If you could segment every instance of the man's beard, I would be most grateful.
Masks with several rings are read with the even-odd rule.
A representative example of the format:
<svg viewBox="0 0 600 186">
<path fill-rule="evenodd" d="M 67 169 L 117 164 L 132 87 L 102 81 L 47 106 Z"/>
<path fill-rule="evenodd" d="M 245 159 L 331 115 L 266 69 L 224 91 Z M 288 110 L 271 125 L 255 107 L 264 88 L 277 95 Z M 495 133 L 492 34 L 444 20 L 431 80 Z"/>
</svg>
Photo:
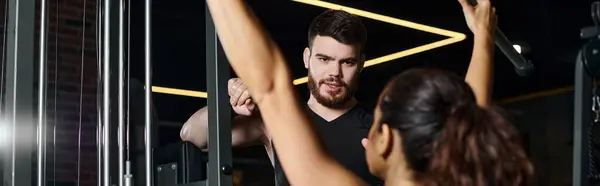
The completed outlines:
<svg viewBox="0 0 600 186">
<path fill-rule="evenodd" d="M 323 79 L 318 82 L 314 82 L 317 81 L 313 79 L 312 75 L 309 70 L 308 78 L 308 82 L 307 82 L 309 90 L 311 94 L 316 100 L 320 104 L 326 107 L 331 108 L 343 108 L 347 102 L 351 100 L 353 96 L 355 91 L 356 81 L 359 78 L 357 74 L 352 82 L 354 86 L 351 87 L 340 79 L 329 78 Z M 337 84 L 341 85 L 341 95 L 328 95 L 332 97 L 324 96 L 320 94 L 320 87 L 327 82 L 333 82 Z"/>
</svg>

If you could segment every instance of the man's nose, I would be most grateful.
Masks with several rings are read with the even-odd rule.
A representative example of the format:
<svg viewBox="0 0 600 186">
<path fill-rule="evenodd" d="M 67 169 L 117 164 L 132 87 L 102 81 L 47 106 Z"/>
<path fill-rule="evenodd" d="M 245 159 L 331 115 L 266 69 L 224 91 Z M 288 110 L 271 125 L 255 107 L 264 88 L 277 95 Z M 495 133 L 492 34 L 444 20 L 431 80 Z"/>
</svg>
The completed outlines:
<svg viewBox="0 0 600 186">
<path fill-rule="evenodd" d="M 330 63 L 329 68 L 328 66 L 328 71 L 327 71 L 329 76 L 336 77 L 340 77 L 342 75 L 341 64 L 338 62 L 333 62 L 335 63 Z"/>
</svg>

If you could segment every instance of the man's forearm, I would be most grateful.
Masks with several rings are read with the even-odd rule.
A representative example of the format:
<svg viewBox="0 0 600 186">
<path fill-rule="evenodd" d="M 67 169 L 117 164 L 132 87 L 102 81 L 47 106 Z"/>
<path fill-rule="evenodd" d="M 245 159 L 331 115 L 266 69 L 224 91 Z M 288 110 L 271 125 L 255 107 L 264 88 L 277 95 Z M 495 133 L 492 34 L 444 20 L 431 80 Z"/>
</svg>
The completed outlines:
<svg viewBox="0 0 600 186">
<path fill-rule="evenodd" d="M 472 57 L 468 69 L 465 80 L 472 88 L 474 93 L 477 100 L 479 106 L 486 107 L 490 104 L 491 100 L 491 96 L 493 80 L 493 68 L 494 46 L 493 35 L 490 33 L 483 32 L 475 34 L 475 38 L 474 43 Z"/>
<path fill-rule="evenodd" d="M 256 112 L 251 116 L 236 116 L 231 123 L 232 147 L 241 147 L 260 144 L 261 140 L 265 135 L 262 120 L 260 117 L 260 113 Z M 204 107 L 192 115 L 184 125 L 181 130 L 180 135 L 182 140 L 191 142 L 196 146 L 206 151 L 208 147 L 208 116 L 209 112 L 207 107 Z"/>
</svg>

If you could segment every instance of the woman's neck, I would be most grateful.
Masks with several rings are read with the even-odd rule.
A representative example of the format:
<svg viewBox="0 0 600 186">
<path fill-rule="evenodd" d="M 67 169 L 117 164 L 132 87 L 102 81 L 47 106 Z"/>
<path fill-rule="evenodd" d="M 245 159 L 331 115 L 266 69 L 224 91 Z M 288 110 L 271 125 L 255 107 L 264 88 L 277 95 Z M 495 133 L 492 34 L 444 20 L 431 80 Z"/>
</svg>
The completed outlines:
<svg viewBox="0 0 600 186">
<path fill-rule="evenodd" d="M 385 179 L 385 185 L 388 186 L 419 186 L 421 185 L 417 183 L 411 178 L 413 177 L 411 172 L 407 171 L 404 167 L 400 166 L 392 166 L 395 168 L 391 168 L 388 172 Z"/>
<path fill-rule="evenodd" d="M 411 181 L 405 180 L 398 180 L 390 181 L 386 180 L 385 182 L 385 186 L 420 186 L 420 185 L 415 183 Z"/>
</svg>

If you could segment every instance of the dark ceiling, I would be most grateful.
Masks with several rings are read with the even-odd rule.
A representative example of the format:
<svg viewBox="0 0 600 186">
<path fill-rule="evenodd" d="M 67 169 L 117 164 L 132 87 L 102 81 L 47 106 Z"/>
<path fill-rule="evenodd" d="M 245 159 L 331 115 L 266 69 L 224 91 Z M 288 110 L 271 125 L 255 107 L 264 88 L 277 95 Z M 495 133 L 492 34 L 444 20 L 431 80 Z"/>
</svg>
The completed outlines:
<svg viewBox="0 0 600 186">
<path fill-rule="evenodd" d="M 589 13 L 591 1 L 587 0 L 502 0 L 491 2 L 496 6 L 499 17 L 499 26 L 511 41 L 531 46 L 531 52 L 525 56 L 532 60 L 537 70 L 530 78 L 518 77 L 509 62 L 500 51 L 496 51 L 494 98 L 499 99 L 572 85 L 573 79 L 575 53 L 584 42 L 579 37 L 579 29 L 593 24 Z M 465 23 L 460 6 L 456 0 L 438 1 L 417 1 L 333 0 L 329 2 L 419 23 L 463 33 L 469 37 L 464 41 L 364 69 L 361 78 L 361 87 L 357 94 L 359 100 L 372 104 L 387 80 L 394 75 L 411 68 L 420 67 L 434 67 L 447 69 L 463 75 L 466 71 L 473 43 L 472 36 Z M 153 85 L 192 90 L 205 91 L 204 24 L 204 0 L 186 0 L 175 3 L 164 0 L 153 0 Z M 306 73 L 301 61 L 302 50 L 306 45 L 307 29 L 312 19 L 325 9 L 286 0 L 253 0 L 248 2 L 284 52 L 296 77 L 304 77 Z M 369 19 L 363 19 L 368 31 L 367 58 L 373 58 L 440 40 L 445 37 Z M 161 94 L 153 94 L 156 107 L 161 120 L 183 122 L 195 111 L 206 104 L 205 99 Z M 136 10 L 140 1 L 134 1 L 132 33 L 142 33 L 139 21 L 141 10 Z M 133 66 L 140 66 L 134 73 L 134 77 L 141 77 L 141 63 L 133 57 Z M 133 52 L 140 52 L 141 47 L 135 45 L 141 41 L 137 34 L 132 37 L 134 44 Z M 299 90 L 306 96 L 307 91 L 304 85 L 299 85 Z"/>
</svg>

